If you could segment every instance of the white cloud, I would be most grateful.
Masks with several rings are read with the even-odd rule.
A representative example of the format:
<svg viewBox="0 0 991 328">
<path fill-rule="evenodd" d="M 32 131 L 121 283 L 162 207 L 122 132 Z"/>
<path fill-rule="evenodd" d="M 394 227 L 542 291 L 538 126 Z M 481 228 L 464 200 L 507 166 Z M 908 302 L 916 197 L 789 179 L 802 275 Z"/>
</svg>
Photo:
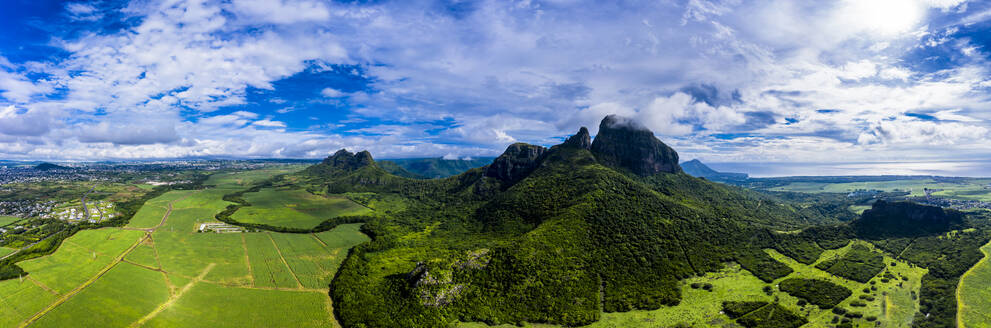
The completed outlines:
<svg viewBox="0 0 991 328">
<path fill-rule="evenodd" d="M 267 127 L 283 128 L 287 126 L 284 122 L 268 120 L 269 119 L 266 119 L 262 120 L 254 121 L 252 124 L 256 126 Z"/>
<path fill-rule="evenodd" d="M 332 88 L 324 88 L 321 92 L 321 93 L 324 97 L 333 98 L 337 98 L 342 97 L 346 95 L 346 93 L 340 91 Z"/>
<path fill-rule="evenodd" d="M 0 68 L 0 96 L 9 100 L 22 103 L 27 102 L 35 95 L 51 92 L 53 88 L 43 83 L 37 84 L 31 81 L 27 78 L 19 74 L 7 72 Z"/>
<path fill-rule="evenodd" d="M 286 24 L 315 21 L 324 21 L 330 19 L 330 11 L 324 3 L 317 1 L 277 0 L 236 0 L 232 2 L 234 11 L 245 18 L 251 19 L 255 21 L 261 21 L 282 24 Z"/>
<path fill-rule="evenodd" d="M 90 4 L 74 2 L 64 5 L 68 13 L 70 18 L 81 21 L 96 21 L 101 19 L 104 15 L 97 10 L 99 9 Z"/>
<path fill-rule="evenodd" d="M 18 109 L 0 120 L 0 154 L 43 157 L 64 155 L 72 158 L 206 156 L 322 156 L 338 147 L 373 150 L 376 156 L 495 155 L 511 142 L 522 141 L 550 145 L 584 125 L 595 131 L 602 116 L 614 113 L 638 119 L 680 150 L 720 159 L 848 160 L 881 154 L 895 158 L 917 157 L 942 140 L 943 156 L 966 147 L 986 151 L 985 142 L 953 128 L 987 132 L 991 106 L 985 96 L 989 72 L 976 50 L 971 53 L 976 63 L 937 72 L 915 71 L 903 56 L 926 41 L 943 42 L 939 47 L 966 47 L 951 33 L 928 27 L 926 19 L 942 10 L 962 10 L 961 1 L 889 0 L 869 4 L 850 0 L 827 5 L 779 0 L 753 2 L 708 0 L 645 2 L 632 6 L 607 6 L 569 1 L 546 5 L 489 1 L 457 15 L 429 3 L 407 2 L 338 3 L 312 0 L 230 1 L 133 1 L 123 12 L 135 25 L 117 33 L 85 33 L 51 41 L 69 53 L 67 61 L 11 64 L 0 56 L 0 94 Z M 298 123 L 246 112 L 216 115 L 214 109 L 246 103 L 249 86 L 279 95 L 274 82 L 313 67 L 328 69 L 340 64 L 356 64 L 353 75 L 367 80 L 368 89 L 349 93 L 326 87 L 313 102 L 339 104 L 348 119 L 313 123 L 310 131 L 299 131 Z M 709 84 L 719 97 L 696 100 L 685 86 Z M 314 110 L 298 98 L 272 109 L 277 113 Z M 117 115 L 129 115 L 135 123 L 168 122 L 149 129 L 115 124 Z M 942 122 L 926 122 L 903 119 L 907 113 L 929 113 Z M 759 136 L 724 140 L 710 137 L 720 133 L 755 134 Z M 67 91 L 63 98 L 38 100 L 55 89 Z M 65 5 L 68 13 L 87 14 L 87 8 Z M 272 97 L 262 103 L 283 104 L 286 100 Z M 44 73 L 45 80 L 27 79 L 33 73 Z"/>
<path fill-rule="evenodd" d="M 54 113 L 38 109 L 31 109 L 19 108 L 14 105 L 10 105 L 4 108 L 0 108 L 0 135 L 23 136 L 39 136 L 48 132 L 55 124 L 53 119 Z"/>
<path fill-rule="evenodd" d="M 873 123 L 870 128 L 858 137 L 858 144 L 874 144 L 878 143 L 900 147 L 906 146 L 931 145 L 935 146 L 952 145 L 984 140 L 988 137 L 988 129 L 983 127 L 958 123 L 941 123 L 925 121 L 900 119 L 898 120 L 884 121 Z"/>
</svg>

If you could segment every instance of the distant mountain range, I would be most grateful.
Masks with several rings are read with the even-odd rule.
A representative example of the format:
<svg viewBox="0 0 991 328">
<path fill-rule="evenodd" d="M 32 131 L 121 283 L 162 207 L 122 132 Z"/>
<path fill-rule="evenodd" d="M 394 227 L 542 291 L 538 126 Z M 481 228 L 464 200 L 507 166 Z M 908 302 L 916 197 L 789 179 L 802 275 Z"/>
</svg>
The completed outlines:
<svg viewBox="0 0 991 328">
<path fill-rule="evenodd" d="M 694 159 L 680 164 L 685 173 L 697 177 L 702 177 L 710 180 L 723 181 L 739 181 L 748 179 L 748 174 L 744 173 L 719 172 L 706 165 L 697 159 Z"/>
<path fill-rule="evenodd" d="M 453 159 L 453 160 L 437 157 L 435 158 L 421 158 L 399 159 L 382 160 L 377 162 L 380 168 L 390 173 L 398 176 L 423 179 L 442 178 L 457 175 L 474 168 L 482 167 L 491 163 L 495 157 L 486 157 L 459 159 Z"/>
</svg>

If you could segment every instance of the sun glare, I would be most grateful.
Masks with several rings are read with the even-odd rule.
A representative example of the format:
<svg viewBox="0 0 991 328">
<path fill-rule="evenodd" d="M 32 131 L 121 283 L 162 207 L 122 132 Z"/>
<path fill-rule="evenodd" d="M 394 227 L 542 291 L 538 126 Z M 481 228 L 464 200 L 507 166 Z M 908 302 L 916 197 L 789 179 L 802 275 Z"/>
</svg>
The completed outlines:
<svg viewBox="0 0 991 328">
<path fill-rule="evenodd" d="M 848 0 L 844 2 L 841 12 L 846 21 L 870 33 L 880 36 L 892 36 L 910 31 L 920 23 L 924 13 L 923 5 L 917 1 L 909 0 Z"/>
</svg>

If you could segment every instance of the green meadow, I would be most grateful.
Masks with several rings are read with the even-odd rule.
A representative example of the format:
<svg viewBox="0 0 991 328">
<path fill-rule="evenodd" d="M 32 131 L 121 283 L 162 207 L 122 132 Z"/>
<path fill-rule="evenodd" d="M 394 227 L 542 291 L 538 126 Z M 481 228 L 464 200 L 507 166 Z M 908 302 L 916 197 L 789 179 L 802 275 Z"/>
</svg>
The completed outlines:
<svg viewBox="0 0 991 328">
<path fill-rule="evenodd" d="M 259 191 L 244 194 L 244 197 L 252 206 L 243 207 L 233 214 L 232 218 L 240 222 L 264 224 L 275 226 L 298 228 L 311 228 L 328 219 L 339 216 L 358 215 L 370 213 L 369 209 L 342 196 L 325 196 L 315 195 L 303 190 L 295 189 L 284 189 L 266 188 Z"/>
<path fill-rule="evenodd" d="M 170 290 L 162 273 L 125 263 L 120 263 L 90 286 L 44 316 L 31 326 L 46 327 L 62 327 L 71 322 L 74 327 L 125 327 L 136 321 L 169 298 Z"/>
<path fill-rule="evenodd" d="M 964 179 L 956 181 L 937 181 L 932 179 L 906 178 L 887 181 L 872 181 L 837 183 L 815 182 L 793 182 L 783 186 L 771 188 L 772 191 L 787 191 L 813 193 L 825 192 L 840 193 L 845 193 L 863 189 L 870 190 L 879 190 L 889 192 L 899 191 L 910 192 L 912 196 L 925 196 L 924 189 L 942 189 L 933 193 L 933 195 L 966 200 L 972 200 L 991 201 L 991 190 L 989 186 L 991 179 Z"/>
<path fill-rule="evenodd" d="M 991 284 L 991 258 L 991 242 L 980 249 L 986 255 L 981 261 L 962 276 L 958 288 L 958 327 L 991 327 Z"/>
<path fill-rule="evenodd" d="M 197 233 L 196 225 L 205 222 L 216 222 L 214 216 L 232 203 L 222 200 L 224 195 L 245 189 L 276 174 L 292 172 L 293 168 L 217 174 L 208 179 L 212 187 L 202 190 L 169 192 L 147 202 L 127 227 L 80 231 L 66 240 L 54 254 L 19 263 L 29 274 L 25 278 L 0 281 L 0 327 L 16 326 L 27 323 L 43 327 L 87 326 L 102 327 L 145 326 L 154 327 L 219 327 L 276 326 L 320 327 L 335 326 L 328 289 L 334 274 L 350 248 L 370 239 L 358 230 L 361 224 L 346 224 L 320 234 L 290 234 L 267 232 L 226 233 Z M 254 199 L 260 203 L 314 206 L 311 200 L 297 197 L 304 205 L 262 198 Z M 359 211 L 371 211 L 356 203 Z M 303 223 L 285 221 L 289 224 L 308 225 Z"/>
<path fill-rule="evenodd" d="M 7 216 L 0 216 L 0 227 L 4 227 L 5 226 L 13 223 L 17 221 L 22 220 L 21 219 L 17 217 Z"/>
<path fill-rule="evenodd" d="M 16 249 L 4 247 L 0 247 L 0 257 L 6 256 L 7 255 L 15 251 L 16 251 Z"/>
</svg>

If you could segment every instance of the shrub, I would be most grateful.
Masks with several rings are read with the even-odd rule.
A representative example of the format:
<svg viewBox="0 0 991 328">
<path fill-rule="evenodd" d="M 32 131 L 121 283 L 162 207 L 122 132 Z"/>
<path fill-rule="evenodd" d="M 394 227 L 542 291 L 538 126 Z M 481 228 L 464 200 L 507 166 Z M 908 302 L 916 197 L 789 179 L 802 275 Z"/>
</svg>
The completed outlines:
<svg viewBox="0 0 991 328">
<path fill-rule="evenodd" d="M 837 285 L 827 281 L 812 279 L 807 279 L 793 278 L 784 280 L 780 284 L 780 289 L 788 293 L 793 296 L 803 299 L 822 308 L 826 309 L 831 308 L 853 294 L 850 290 L 842 286 Z"/>
</svg>

